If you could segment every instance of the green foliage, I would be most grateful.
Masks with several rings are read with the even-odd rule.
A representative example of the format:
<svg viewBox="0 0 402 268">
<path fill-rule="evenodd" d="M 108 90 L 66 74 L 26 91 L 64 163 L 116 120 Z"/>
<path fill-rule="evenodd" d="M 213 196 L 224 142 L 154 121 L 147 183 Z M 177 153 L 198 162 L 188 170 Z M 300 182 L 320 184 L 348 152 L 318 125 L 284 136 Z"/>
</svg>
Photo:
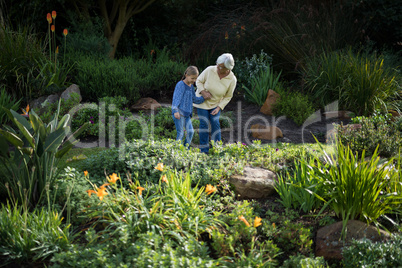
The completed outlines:
<svg viewBox="0 0 402 268">
<path fill-rule="evenodd" d="M 288 170 L 286 176 L 279 175 L 278 179 L 275 185 L 275 189 L 279 195 L 281 204 L 285 207 L 288 208 L 298 209 L 306 213 L 322 207 L 322 201 L 312 194 L 310 188 L 314 188 L 315 193 L 322 193 L 322 191 L 318 188 L 317 183 L 318 183 L 317 179 L 309 174 L 309 166 L 314 163 L 315 159 L 311 158 L 307 161 L 305 156 L 301 158 L 305 160 L 301 162 L 295 160 L 294 169 L 291 174 Z"/>
<path fill-rule="evenodd" d="M 245 92 L 245 99 L 250 102 L 257 104 L 258 106 L 262 106 L 266 100 L 269 89 L 279 92 L 282 92 L 282 87 L 279 81 L 281 73 L 275 75 L 273 69 L 268 66 L 267 65 L 266 70 L 261 71 L 258 76 L 252 78 L 250 88 L 243 85 L 243 88 Z"/>
<path fill-rule="evenodd" d="M 152 96 L 168 89 L 173 91 L 175 85 L 182 75 L 186 67 L 185 63 L 175 62 L 169 59 L 167 50 L 163 50 L 158 53 L 155 61 L 151 60 L 135 60 L 132 58 L 125 58 L 114 60 L 88 57 L 82 57 L 77 64 L 77 73 L 75 79 L 75 83 L 79 84 L 82 89 L 83 99 L 91 101 L 96 101 L 100 98 L 113 95 L 122 96 L 126 96 L 130 103 L 133 103 L 141 97 Z"/>
<path fill-rule="evenodd" d="M 261 73 L 267 71 L 272 65 L 272 57 L 270 56 L 262 50 L 258 56 L 255 53 L 250 59 L 247 57 L 243 60 L 236 60 L 235 71 L 238 85 L 242 85 L 240 88 L 244 86 L 248 88 L 252 88 L 251 81 L 260 76 Z"/>
<path fill-rule="evenodd" d="M 275 105 L 273 109 L 275 116 L 281 116 L 283 115 L 290 119 L 292 119 L 297 125 L 301 126 L 308 118 L 314 114 L 314 107 L 308 96 L 298 92 L 289 92 L 287 93 L 283 92 L 277 103 Z"/>
<path fill-rule="evenodd" d="M 51 103 L 45 102 L 40 105 L 42 106 L 37 108 L 39 109 L 34 109 L 36 113 L 40 116 L 43 122 L 47 123 L 51 121 L 57 111 L 59 105 L 58 102 Z M 65 98 L 60 98 L 60 111 L 58 115 L 59 120 L 73 108 L 80 103 L 79 96 L 79 94 L 75 93 L 71 93 L 70 98 L 67 100 L 63 99 Z M 74 131 L 78 128 L 73 128 Z M 81 126 L 83 125 L 82 123 Z"/>
<path fill-rule="evenodd" d="M 315 101 L 323 106 L 331 102 L 339 100 L 340 108 L 352 111 L 358 115 L 370 115 L 376 110 L 388 111 L 390 109 L 398 109 L 401 95 L 401 88 L 397 81 L 400 81 L 399 74 L 394 70 L 389 68 L 385 68 L 382 54 L 379 56 L 374 55 L 366 56 L 358 53 L 356 54 L 350 50 L 330 53 L 324 53 L 320 56 L 308 62 L 304 79 L 310 92 L 313 96 Z"/>
<path fill-rule="evenodd" d="M 322 268 L 329 267 L 325 261 L 323 257 L 316 257 L 310 256 L 312 257 L 307 257 L 303 255 L 298 255 L 296 256 L 290 256 L 290 258 L 283 263 L 282 267 L 287 268 Z"/>
<path fill-rule="evenodd" d="M 300 223 L 294 223 L 289 220 L 285 220 L 285 221 L 279 224 L 278 225 L 277 231 L 274 235 L 274 240 L 279 247 L 286 253 L 295 252 L 305 255 L 309 255 L 312 251 L 312 245 L 313 243 L 311 231 L 310 229 L 306 228 Z"/>
<path fill-rule="evenodd" d="M 37 86 L 37 82 L 36 78 L 40 71 L 40 70 L 36 63 L 38 61 L 45 61 L 46 57 L 43 51 L 44 49 L 38 37 L 33 33 L 33 29 L 27 27 L 19 29 L 15 31 L 7 27 L 0 26 L 0 47 L 2 48 L 2 52 L 0 55 L 0 85 L 4 85 L 7 92 L 17 99 L 23 98 L 26 102 L 27 101 L 38 95 L 41 89 Z"/>
<path fill-rule="evenodd" d="M 14 110 L 16 111 L 20 107 L 21 101 L 22 99 L 17 100 L 17 101 L 11 97 L 12 96 L 8 94 L 5 89 L 4 86 L 2 87 L 0 87 L 1 88 L 0 97 L 0 125 L 6 124 L 9 120 L 7 117 L 6 113 L 2 107 L 3 107 L 10 110 Z"/>
<path fill-rule="evenodd" d="M 86 231 L 86 239 L 89 243 L 85 245 L 74 244 L 68 251 L 57 253 L 52 259 L 53 267 L 75 267 L 79 266 L 88 267 L 96 267 L 115 266 L 117 262 L 120 266 L 133 267 L 195 267 L 215 267 L 220 265 L 221 261 L 212 259 L 208 254 L 208 249 L 205 243 L 192 238 L 185 241 L 179 245 L 172 240 L 166 240 L 160 235 L 151 232 L 147 233 L 138 234 L 138 239 L 133 240 L 129 232 L 123 233 L 123 229 L 117 230 L 115 235 L 108 233 L 97 235 L 93 229 Z"/>
<path fill-rule="evenodd" d="M 12 110 L 4 109 L 12 123 L 16 126 L 16 130 L 10 127 L 4 129 L 0 129 L 0 142 L 1 150 L 0 159 L 1 163 L 5 168 L 0 187 L 7 190 L 10 200 L 15 204 L 19 204 L 25 207 L 31 206 L 35 207 L 38 202 L 42 199 L 46 189 L 53 186 L 54 180 L 57 173 L 56 166 L 57 159 L 61 157 L 73 147 L 73 139 L 79 135 L 79 131 L 69 136 L 70 129 L 68 122 L 70 118 L 68 114 L 58 121 L 59 107 L 51 122 L 45 124 L 35 112 L 31 111 L 29 115 L 29 122 L 26 118 Z M 15 151 L 11 153 L 11 148 L 9 144 L 15 147 Z"/>
<path fill-rule="evenodd" d="M 326 202 L 321 212 L 328 206 L 334 211 L 336 216 L 342 219 L 343 223 L 342 235 L 344 235 L 345 228 L 349 219 L 356 219 L 379 226 L 378 219 L 388 213 L 396 212 L 400 207 L 401 201 L 399 197 L 401 193 L 399 169 L 400 169 L 400 158 L 397 165 L 395 166 L 392 159 L 380 163 L 377 150 L 373 153 L 372 157 L 366 160 L 364 151 L 360 156 L 354 153 L 350 148 L 343 145 L 339 142 L 337 145 L 337 155 L 325 153 L 324 162 L 317 158 L 314 164 L 308 162 L 309 174 L 318 180 L 317 186 L 321 190 L 321 195 L 310 188 L 314 195 Z"/>
<path fill-rule="evenodd" d="M 397 234 L 392 237 L 392 239 L 386 242 L 373 242 L 368 239 L 359 240 L 359 241 L 356 240 L 352 241 L 351 245 L 344 248 L 342 252 L 343 258 L 343 266 L 348 267 L 397 267 L 401 265 L 402 261 L 402 234 Z"/>
<path fill-rule="evenodd" d="M 367 155 L 372 155 L 377 148 L 378 154 L 384 157 L 397 156 L 402 147 L 402 133 L 398 128 L 398 121 L 391 123 L 388 115 L 375 114 L 373 116 L 367 117 L 357 117 L 351 120 L 360 126 L 354 128 L 349 125 L 344 126 L 342 125 L 336 125 L 335 127 L 338 140 L 346 146 L 348 146 L 354 151 L 360 153 L 365 151 Z"/>
<path fill-rule="evenodd" d="M 55 253 L 65 251 L 71 243 L 72 237 L 69 233 L 69 226 L 62 225 L 62 216 L 54 211 L 48 211 L 44 209 L 37 209 L 33 211 L 27 211 L 20 206 L 7 204 L 7 205 L 2 204 L 0 211 L 0 255 L 5 264 L 12 263 L 13 265 L 18 264 L 31 263 L 37 261 L 46 259 L 50 257 Z"/>
</svg>

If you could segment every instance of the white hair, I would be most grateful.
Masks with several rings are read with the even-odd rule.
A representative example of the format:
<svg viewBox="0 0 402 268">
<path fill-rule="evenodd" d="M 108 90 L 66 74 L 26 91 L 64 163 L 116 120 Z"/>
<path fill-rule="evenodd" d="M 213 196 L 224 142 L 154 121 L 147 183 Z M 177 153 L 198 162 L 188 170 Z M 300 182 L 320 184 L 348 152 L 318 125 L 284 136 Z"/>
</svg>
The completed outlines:
<svg viewBox="0 0 402 268">
<path fill-rule="evenodd" d="M 223 63 L 226 69 L 232 70 L 234 66 L 234 59 L 231 53 L 225 53 L 218 57 L 216 64 L 221 64 Z"/>
</svg>

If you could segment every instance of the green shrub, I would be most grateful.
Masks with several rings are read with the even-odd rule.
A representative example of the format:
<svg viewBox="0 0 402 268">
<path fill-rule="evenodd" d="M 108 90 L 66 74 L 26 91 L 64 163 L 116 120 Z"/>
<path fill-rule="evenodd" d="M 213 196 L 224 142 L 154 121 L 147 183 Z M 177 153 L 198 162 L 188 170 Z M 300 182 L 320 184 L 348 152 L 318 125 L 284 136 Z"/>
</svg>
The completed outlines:
<svg viewBox="0 0 402 268">
<path fill-rule="evenodd" d="M 286 93 L 282 93 L 281 96 L 282 96 L 279 100 L 275 105 L 273 109 L 274 116 L 281 116 L 283 115 L 292 120 L 299 126 L 303 124 L 314 112 L 314 107 L 312 102 L 310 101 L 308 96 L 298 92 L 290 92 Z"/>
<path fill-rule="evenodd" d="M 141 97 L 151 97 L 164 91 L 173 91 L 175 85 L 182 75 L 186 67 L 183 63 L 171 61 L 167 56 L 168 52 L 164 50 L 159 53 L 155 63 L 151 60 L 135 60 L 132 58 L 124 58 L 116 60 L 104 59 L 101 58 L 95 59 L 91 57 L 83 57 L 77 64 L 77 73 L 74 82 L 80 85 L 83 98 L 87 101 L 96 101 L 100 98 L 113 95 L 126 96 L 130 103 L 133 103 Z"/>
<path fill-rule="evenodd" d="M 389 121 L 389 116 L 376 115 L 369 117 L 358 117 L 353 119 L 353 121 L 361 126 L 353 129 L 352 126 L 346 125 L 347 126 L 340 125 L 336 125 L 335 128 L 338 140 L 346 146 L 348 146 L 355 152 L 361 153 L 365 151 L 367 155 L 372 155 L 378 146 L 378 155 L 386 157 L 397 156 L 402 146 L 402 138 L 401 131 L 397 129 L 398 126 Z"/>
<path fill-rule="evenodd" d="M 343 258 L 343 265 L 347 267 L 399 267 L 402 263 L 402 234 L 398 234 L 393 236 L 391 240 L 386 242 L 373 242 L 368 239 L 359 240 L 359 241 L 356 240 L 352 241 L 351 245 L 344 248 L 342 252 Z"/>
<path fill-rule="evenodd" d="M 0 46 L 2 49 L 2 53 L 0 53 L 0 86 L 3 85 L 8 93 L 17 99 L 21 98 L 26 102 L 33 98 L 39 96 L 40 89 L 36 84 L 41 82 L 36 79 L 40 71 L 40 70 L 36 63 L 38 61 L 45 61 L 47 56 L 43 53 L 44 49 L 38 37 L 33 33 L 33 29 L 27 27 L 19 29 L 15 31 L 7 27 L 0 26 Z"/>
<path fill-rule="evenodd" d="M 261 107 L 264 103 L 267 97 L 269 89 L 273 90 L 277 92 L 282 92 L 282 86 L 279 81 L 281 73 L 275 75 L 273 69 L 268 66 L 267 65 L 266 70 L 262 70 L 257 76 L 251 79 L 251 83 L 250 88 L 243 85 L 243 88 L 245 92 L 245 99 L 250 102 L 256 104 Z"/>
<path fill-rule="evenodd" d="M 316 102 L 322 106 L 335 101 L 339 100 L 340 109 L 350 110 L 358 115 L 370 115 L 376 110 L 388 111 L 390 109 L 396 109 L 400 104 L 401 87 L 397 84 L 400 79 L 399 75 L 395 70 L 384 67 L 383 55 L 377 56 L 374 54 L 370 56 L 366 56 L 359 53 L 355 54 L 350 50 L 330 53 L 324 53 L 320 56 L 308 62 L 304 79 L 308 88 Z"/>
<path fill-rule="evenodd" d="M 5 111 L 4 111 L 3 107 L 9 110 L 11 109 L 12 110 L 16 111 L 19 109 L 21 102 L 22 99 L 16 100 L 11 97 L 12 96 L 8 94 L 5 89 L 4 86 L 2 87 L 0 87 L 1 88 L 0 97 L 0 125 L 6 124 L 9 120 L 7 116 Z"/>
<path fill-rule="evenodd" d="M 283 263 L 282 267 L 285 268 L 322 268 L 329 267 L 323 257 L 307 257 L 303 255 L 298 255 L 296 256 L 290 256 L 290 258 Z"/>
<path fill-rule="evenodd" d="M 259 77 L 261 73 L 266 71 L 272 64 L 272 57 L 270 56 L 262 50 L 259 55 L 254 54 L 250 59 L 246 57 L 244 60 L 236 60 L 235 71 L 238 85 L 242 85 L 238 88 L 243 88 L 243 86 L 248 88 L 252 88 L 251 82 L 255 78 Z"/>
<path fill-rule="evenodd" d="M 22 206 L 14 206 L 1 204 L 0 215 L 0 255 L 3 260 L 2 264 L 25 264 L 47 259 L 57 252 L 66 251 L 71 242 L 72 238 L 69 232 L 69 226 L 63 226 L 62 221 L 62 216 L 54 211 L 42 209 L 37 209 L 30 211 L 22 208 Z"/>
</svg>

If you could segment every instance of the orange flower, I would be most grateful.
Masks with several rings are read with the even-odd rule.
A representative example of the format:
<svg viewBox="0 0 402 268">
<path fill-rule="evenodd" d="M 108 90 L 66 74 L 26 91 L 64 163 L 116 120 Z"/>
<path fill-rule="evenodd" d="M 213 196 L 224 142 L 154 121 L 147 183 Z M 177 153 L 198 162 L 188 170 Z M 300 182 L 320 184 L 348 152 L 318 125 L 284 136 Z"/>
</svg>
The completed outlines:
<svg viewBox="0 0 402 268">
<path fill-rule="evenodd" d="M 155 50 L 153 48 L 150 53 L 152 56 L 155 52 Z"/>
<path fill-rule="evenodd" d="M 277 228 L 276 227 L 275 223 L 272 223 L 273 228 Z"/>
<path fill-rule="evenodd" d="M 142 191 L 146 189 L 140 186 L 139 186 L 136 188 L 140 191 L 139 192 L 140 197 L 142 195 Z"/>
<path fill-rule="evenodd" d="M 55 32 L 55 25 L 51 25 L 51 31 L 54 32 Z"/>
<path fill-rule="evenodd" d="M 154 168 L 160 171 L 163 171 L 164 167 L 163 163 L 158 163 L 156 167 Z"/>
<path fill-rule="evenodd" d="M 87 177 L 88 175 L 88 171 L 86 169 L 84 172 L 84 176 Z"/>
<path fill-rule="evenodd" d="M 208 195 L 213 193 L 218 190 L 217 189 L 216 187 L 209 184 L 207 184 L 205 190 L 205 191 L 207 194 Z"/>
<path fill-rule="evenodd" d="M 164 175 L 161 177 L 161 181 L 167 183 L 168 183 L 167 177 L 168 176 Z"/>
<path fill-rule="evenodd" d="M 246 29 L 244 25 L 242 25 L 241 28 L 241 30 L 245 31 L 245 29 Z"/>
<path fill-rule="evenodd" d="M 256 228 L 261 225 L 262 225 L 261 220 L 263 220 L 259 217 L 255 217 L 254 222 L 254 227 Z"/>
<path fill-rule="evenodd" d="M 243 221 L 246 225 L 248 227 L 250 227 L 250 225 L 246 219 L 245 219 L 243 215 L 239 217 L 239 220 Z"/>
<path fill-rule="evenodd" d="M 103 184 L 102 186 L 97 189 L 97 191 L 91 190 L 87 190 L 88 195 L 89 195 L 90 198 L 92 193 L 93 193 L 97 195 L 99 197 L 100 201 L 102 201 L 105 195 L 106 196 L 108 193 L 106 191 L 105 185 L 106 186 L 110 184 Z"/>
<path fill-rule="evenodd" d="M 109 175 L 110 179 L 108 177 L 107 179 L 109 182 L 113 184 L 117 182 L 116 181 L 120 179 L 117 175 L 116 173 L 111 174 L 113 175 Z"/>
<path fill-rule="evenodd" d="M 30 109 L 29 104 L 26 106 L 26 109 L 21 108 L 21 109 L 23 112 L 24 113 L 20 115 L 26 116 L 29 116 L 28 113 Z"/>
<path fill-rule="evenodd" d="M 227 31 L 225 34 L 225 39 L 229 39 L 229 36 Z"/>
<path fill-rule="evenodd" d="M 58 54 L 59 52 L 59 47 L 57 45 L 55 53 Z"/>
<path fill-rule="evenodd" d="M 63 35 L 66 36 L 67 36 L 68 32 L 68 29 L 64 29 L 63 31 Z"/>
<path fill-rule="evenodd" d="M 52 11 L 52 18 L 55 19 L 57 14 L 56 15 L 56 11 Z"/>
<path fill-rule="evenodd" d="M 50 25 L 52 22 L 52 18 L 50 13 L 47 13 L 47 20 Z"/>
</svg>

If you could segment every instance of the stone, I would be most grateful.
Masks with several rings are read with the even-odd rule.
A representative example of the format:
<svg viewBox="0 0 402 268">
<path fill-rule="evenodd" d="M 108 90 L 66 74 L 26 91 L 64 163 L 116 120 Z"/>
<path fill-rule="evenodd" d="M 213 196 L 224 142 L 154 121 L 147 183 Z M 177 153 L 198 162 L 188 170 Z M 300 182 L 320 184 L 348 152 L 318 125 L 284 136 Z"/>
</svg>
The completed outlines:
<svg viewBox="0 0 402 268">
<path fill-rule="evenodd" d="M 253 124 L 250 129 L 253 137 L 257 139 L 268 140 L 274 140 L 278 138 L 283 138 L 283 134 L 281 130 L 277 127 L 261 125 L 262 124 Z"/>
<path fill-rule="evenodd" d="M 236 193 L 242 198 L 250 198 L 254 199 L 265 198 L 275 193 L 274 185 L 277 179 L 277 177 L 275 173 L 269 170 L 261 168 L 255 167 L 246 166 L 243 171 L 243 175 L 232 175 L 229 179 L 229 181 L 235 188 Z"/>
<path fill-rule="evenodd" d="M 386 241 L 390 239 L 390 235 L 385 231 L 380 229 L 380 234 L 376 227 L 372 226 L 360 221 L 356 220 L 349 220 L 347 224 L 347 231 L 346 236 L 344 241 L 341 240 L 341 234 L 343 225 L 342 221 L 323 227 L 317 231 L 316 240 L 315 255 L 324 257 L 327 260 L 335 259 L 340 261 L 342 258 L 342 248 L 351 244 L 352 239 L 356 240 L 360 240 L 364 238 L 370 239 L 373 242 L 382 242 Z"/>
<path fill-rule="evenodd" d="M 155 99 L 151 98 L 141 98 L 141 99 L 137 101 L 134 105 L 132 105 L 130 109 L 133 110 L 155 110 L 161 107 L 161 106 Z"/>
<path fill-rule="evenodd" d="M 71 84 L 65 91 L 63 91 L 60 97 L 66 101 L 70 99 L 71 97 L 71 93 L 75 93 L 78 94 L 79 100 L 80 103 L 82 100 L 82 95 L 81 97 L 79 86 L 75 84 Z"/>
<path fill-rule="evenodd" d="M 273 108 L 276 103 L 280 97 L 280 95 L 274 91 L 270 89 L 269 89 L 266 100 L 260 110 L 261 113 L 272 116 L 273 114 Z"/>
<path fill-rule="evenodd" d="M 35 112 L 41 111 L 44 107 L 43 108 L 42 104 L 46 99 L 48 97 L 43 96 L 41 97 L 40 97 L 31 101 L 30 100 L 29 106 L 30 104 L 30 109 L 37 111 Z"/>
<path fill-rule="evenodd" d="M 324 115 L 326 119 L 336 118 L 343 119 L 351 119 L 353 115 L 353 112 L 349 111 L 327 111 L 329 112 L 324 112 L 323 116 Z"/>
<path fill-rule="evenodd" d="M 58 102 L 59 98 L 59 95 L 57 94 L 51 94 L 53 95 L 49 95 L 44 102 L 44 103 L 49 104 L 55 103 Z"/>
</svg>

